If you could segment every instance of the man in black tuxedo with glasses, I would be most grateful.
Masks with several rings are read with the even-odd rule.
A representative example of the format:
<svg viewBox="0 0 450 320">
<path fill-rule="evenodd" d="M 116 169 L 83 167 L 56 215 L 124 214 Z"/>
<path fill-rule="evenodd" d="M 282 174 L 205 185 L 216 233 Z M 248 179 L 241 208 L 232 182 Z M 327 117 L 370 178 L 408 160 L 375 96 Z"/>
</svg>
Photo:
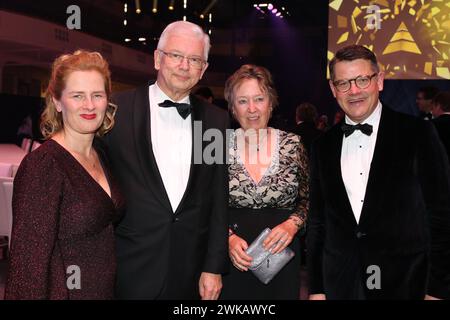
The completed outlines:
<svg viewBox="0 0 450 320">
<path fill-rule="evenodd" d="M 161 36 L 154 54 L 154 64 L 157 71 L 157 81 L 130 91 L 117 94 L 113 99 L 118 106 L 115 129 L 105 138 L 115 174 L 121 184 L 126 197 L 127 210 L 123 219 L 116 228 L 117 255 L 118 262 L 117 279 L 117 299 L 217 299 L 221 290 L 221 276 L 228 268 L 227 174 L 225 161 L 205 162 L 202 156 L 207 145 L 202 138 L 207 129 L 217 129 L 225 139 L 225 131 L 228 125 L 228 117 L 226 112 L 190 94 L 192 89 L 200 80 L 208 66 L 209 36 L 198 26 L 190 22 L 178 21 L 167 26 Z M 201 130 L 194 130 L 196 125 L 201 125 Z M 196 156 L 200 150 L 200 164 Z"/>
<path fill-rule="evenodd" d="M 313 145 L 311 155 L 311 175 L 309 223 L 307 231 L 308 263 L 310 299 L 416 299 L 449 298 L 450 264 L 450 184 L 448 163 L 435 129 L 431 122 L 395 112 L 379 101 L 379 93 L 383 88 L 384 74 L 379 69 L 375 54 L 363 46 L 354 45 L 340 49 L 330 63 L 330 86 L 334 96 L 345 114 L 345 118 L 317 140 Z"/>
</svg>

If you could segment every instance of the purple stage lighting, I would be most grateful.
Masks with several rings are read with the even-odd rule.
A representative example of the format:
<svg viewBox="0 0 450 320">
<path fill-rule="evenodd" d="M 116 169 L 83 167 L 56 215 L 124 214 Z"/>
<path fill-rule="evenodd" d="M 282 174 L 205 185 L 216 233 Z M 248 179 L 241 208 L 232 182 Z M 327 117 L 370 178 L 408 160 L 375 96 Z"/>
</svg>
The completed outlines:
<svg viewBox="0 0 450 320">
<path fill-rule="evenodd" d="M 275 7 L 272 11 L 273 14 L 277 13 L 277 11 L 278 11 Z"/>
<path fill-rule="evenodd" d="M 272 4 L 271 3 L 268 5 L 268 9 L 271 10 L 274 8 Z"/>
</svg>

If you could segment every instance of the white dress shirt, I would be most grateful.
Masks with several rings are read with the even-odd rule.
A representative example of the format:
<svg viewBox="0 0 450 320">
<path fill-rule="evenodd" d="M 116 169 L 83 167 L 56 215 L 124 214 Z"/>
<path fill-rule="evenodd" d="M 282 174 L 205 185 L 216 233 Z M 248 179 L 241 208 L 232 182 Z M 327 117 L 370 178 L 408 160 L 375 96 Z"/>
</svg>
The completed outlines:
<svg viewBox="0 0 450 320">
<path fill-rule="evenodd" d="M 382 107 L 379 100 L 378 105 L 369 117 L 363 122 L 373 126 L 373 133 L 369 136 L 363 133 L 359 130 L 356 130 L 346 138 L 344 134 L 341 153 L 341 172 L 346 191 L 349 199 L 356 222 L 359 223 L 361 213 L 364 202 L 365 194 L 372 160 L 380 121 Z M 353 125 L 358 124 L 345 116 L 345 123 Z"/>
<path fill-rule="evenodd" d="M 155 83 L 149 87 L 149 91 L 151 122 L 151 138 L 153 151 L 162 180 L 172 207 L 173 212 L 175 212 L 185 192 L 187 185 L 190 171 L 192 148 L 192 133 L 191 114 L 184 120 L 179 114 L 176 108 L 172 107 L 164 108 L 157 105 L 165 100 L 172 100 Z M 183 103 L 190 103 L 188 95 L 184 98 L 174 102 Z"/>
</svg>

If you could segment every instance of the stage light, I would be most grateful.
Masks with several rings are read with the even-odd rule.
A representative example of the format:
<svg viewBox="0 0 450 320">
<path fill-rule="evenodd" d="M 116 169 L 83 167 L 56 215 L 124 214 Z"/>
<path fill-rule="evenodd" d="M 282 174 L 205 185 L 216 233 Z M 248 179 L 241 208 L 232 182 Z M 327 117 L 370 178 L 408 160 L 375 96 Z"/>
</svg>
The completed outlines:
<svg viewBox="0 0 450 320">
<path fill-rule="evenodd" d="M 141 37 L 138 39 L 141 43 L 142 42 L 146 41 L 146 38 L 145 37 Z"/>
<path fill-rule="evenodd" d="M 256 4 L 253 5 L 255 8 L 259 6 Z"/>
<path fill-rule="evenodd" d="M 128 7 L 127 3 L 125 3 L 124 6 L 124 13 L 127 13 Z"/>
<path fill-rule="evenodd" d="M 125 18 L 123 22 L 124 26 L 128 25 L 127 24 L 127 20 Z"/>
<path fill-rule="evenodd" d="M 140 0 L 135 0 L 136 12 L 138 14 L 142 13 L 141 12 Z"/>
<path fill-rule="evenodd" d="M 158 10 L 157 8 L 158 4 L 158 0 L 153 0 L 152 12 L 155 14 L 155 12 L 156 14 Z"/>
<path fill-rule="evenodd" d="M 212 23 L 212 13 L 209 13 L 209 23 Z"/>
<path fill-rule="evenodd" d="M 269 4 L 268 4 L 267 8 L 268 6 L 268 10 L 272 10 L 274 7 L 271 3 Z"/>
<path fill-rule="evenodd" d="M 265 3 L 262 3 L 257 6 L 261 7 L 265 7 L 269 6 Z"/>
<path fill-rule="evenodd" d="M 281 13 L 279 12 L 277 13 L 276 14 L 277 17 L 281 16 Z"/>
<path fill-rule="evenodd" d="M 216 4 L 217 0 L 212 0 L 208 5 L 203 11 L 200 16 L 201 19 L 203 19 L 205 15 L 207 15 L 215 4 Z"/>
<path fill-rule="evenodd" d="M 168 10 L 169 9 L 171 11 L 175 10 L 174 9 L 174 1 L 176 0 L 171 0 L 169 4 Z"/>
<path fill-rule="evenodd" d="M 272 11 L 273 14 L 277 13 L 277 11 L 278 11 L 275 7 Z"/>
<path fill-rule="evenodd" d="M 125 38 L 124 40 L 125 42 L 129 42 L 132 40 L 129 38 Z"/>
<path fill-rule="evenodd" d="M 183 8 L 186 9 L 187 9 L 187 0 L 183 0 Z"/>
</svg>

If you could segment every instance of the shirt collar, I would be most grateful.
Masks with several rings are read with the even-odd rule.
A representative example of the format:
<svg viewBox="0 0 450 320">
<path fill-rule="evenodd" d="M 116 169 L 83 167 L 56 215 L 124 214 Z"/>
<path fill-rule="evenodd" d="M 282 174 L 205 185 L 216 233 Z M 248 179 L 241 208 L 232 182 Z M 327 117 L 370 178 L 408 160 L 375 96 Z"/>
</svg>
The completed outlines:
<svg viewBox="0 0 450 320">
<path fill-rule="evenodd" d="M 378 100 L 377 106 L 370 116 L 361 123 L 365 123 L 375 126 L 379 123 L 381 115 L 381 110 L 382 108 L 380 100 Z M 352 121 L 346 114 L 345 117 L 345 123 L 353 125 L 357 124 L 357 122 Z"/>
<path fill-rule="evenodd" d="M 166 100 L 168 100 L 173 101 L 172 99 L 165 94 L 160 87 L 159 87 L 157 82 L 155 82 L 154 90 L 154 94 L 156 101 L 157 105 L 158 104 Z M 174 101 L 175 102 L 180 103 L 185 103 L 190 104 L 190 102 L 189 95 L 186 96 L 178 101 Z"/>
</svg>

